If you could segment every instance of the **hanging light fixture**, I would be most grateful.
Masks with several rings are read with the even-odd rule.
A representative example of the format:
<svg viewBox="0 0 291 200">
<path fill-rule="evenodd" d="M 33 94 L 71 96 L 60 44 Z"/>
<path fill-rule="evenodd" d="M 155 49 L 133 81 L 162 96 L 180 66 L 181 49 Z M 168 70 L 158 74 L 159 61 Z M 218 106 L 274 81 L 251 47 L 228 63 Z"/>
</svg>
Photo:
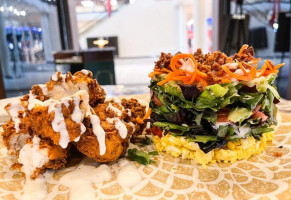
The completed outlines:
<svg viewBox="0 0 291 200">
<path fill-rule="evenodd" d="M 100 48 L 105 48 L 103 47 L 109 43 L 109 41 L 104 39 L 105 38 L 100 38 L 98 39 L 94 41 L 93 40 L 93 44 L 98 46 Z"/>
</svg>

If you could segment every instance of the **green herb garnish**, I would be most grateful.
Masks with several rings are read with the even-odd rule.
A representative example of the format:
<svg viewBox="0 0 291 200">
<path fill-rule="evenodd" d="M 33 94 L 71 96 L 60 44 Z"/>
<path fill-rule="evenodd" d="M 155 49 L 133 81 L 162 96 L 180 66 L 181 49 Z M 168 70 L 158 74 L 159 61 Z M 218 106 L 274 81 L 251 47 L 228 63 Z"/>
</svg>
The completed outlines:
<svg viewBox="0 0 291 200">
<path fill-rule="evenodd" d="M 135 161 L 139 163 L 145 165 L 154 163 L 153 164 L 157 163 L 155 162 L 157 161 L 155 161 L 151 159 L 150 160 L 150 155 L 158 155 L 158 152 L 156 151 L 154 151 L 147 153 L 143 151 L 139 150 L 135 148 L 128 150 L 128 154 L 127 158 L 133 161 Z"/>
</svg>

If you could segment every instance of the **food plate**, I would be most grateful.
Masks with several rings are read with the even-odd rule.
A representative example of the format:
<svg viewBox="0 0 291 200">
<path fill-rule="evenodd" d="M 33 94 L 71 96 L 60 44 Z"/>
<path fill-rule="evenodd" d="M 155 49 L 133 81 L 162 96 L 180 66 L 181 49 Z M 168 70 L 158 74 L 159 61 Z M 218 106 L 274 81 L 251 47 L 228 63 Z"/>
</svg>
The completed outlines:
<svg viewBox="0 0 291 200">
<path fill-rule="evenodd" d="M 120 170 L 121 161 L 126 160 L 125 158 L 121 158 L 116 162 L 109 164 L 112 174 L 111 180 L 100 183 L 95 183 L 87 186 L 95 191 L 96 199 L 285 199 L 291 199 L 291 115 L 280 113 L 278 115 L 278 124 L 275 134 L 274 140 L 261 155 L 253 156 L 249 159 L 240 161 L 233 163 L 220 163 L 208 165 L 207 169 L 203 169 L 201 165 L 194 164 L 194 162 L 189 160 L 184 160 L 164 154 L 154 157 L 158 163 L 145 166 L 132 161 L 132 163 L 138 170 L 141 175 L 142 179 L 136 187 L 128 188 L 124 188 L 120 186 L 117 179 L 117 175 Z M 0 198 L 9 200 L 18 199 L 22 199 L 24 191 L 25 179 L 23 175 L 9 168 L 13 162 L 12 158 L 7 155 L 7 151 L 2 141 L 0 145 Z M 46 184 L 47 188 L 47 199 L 61 200 L 70 199 L 70 189 L 60 183 L 60 179 L 67 174 L 75 170 L 78 166 L 77 162 L 71 162 L 67 168 L 53 172 L 49 171 L 45 173 Z M 149 99 L 149 95 L 137 95 L 129 97 L 137 98 L 141 102 L 146 104 Z M 81 184 L 84 177 L 75 176 L 70 180 L 76 182 L 76 185 Z M 32 196 L 31 199 L 38 199 Z"/>
</svg>

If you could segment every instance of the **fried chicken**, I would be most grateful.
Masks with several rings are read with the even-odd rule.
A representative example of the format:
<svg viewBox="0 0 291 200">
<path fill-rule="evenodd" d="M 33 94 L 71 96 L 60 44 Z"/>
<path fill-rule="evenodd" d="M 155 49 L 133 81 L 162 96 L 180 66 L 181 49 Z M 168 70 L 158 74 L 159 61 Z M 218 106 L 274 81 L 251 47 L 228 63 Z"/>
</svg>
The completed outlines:
<svg viewBox="0 0 291 200">
<path fill-rule="evenodd" d="M 132 99 L 128 100 L 124 99 L 120 100 L 116 98 L 103 104 L 99 104 L 93 108 L 100 121 L 100 124 L 103 129 L 105 133 L 105 142 L 100 141 L 98 137 L 98 133 L 94 132 L 94 129 L 92 129 L 92 125 L 88 119 L 85 121 L 87 129 L 85 133 L 81 137 L 79 142 L 75 143 L 76 146 L 79 151 L 98 162 L 109 162 L 115 160 L 125 153 L 128 145 L 128 141 L 132 134 L 136 134 L 142 131 L 144 127 L 136 122 L 136 116 L 145 116 L 145 106 L 140 105 L 136 99 Z"/>
<path fill-rule="evenodd" d="M 135 99 L 118 101 L 117 99 L 110 101 L 104 103 L 105 99 L 105 93 L 103 89 L 93 77 L 91 71 L 83 70 L 72 75 L 71 73 L 65 74 L 58 72 L 53 75 L 48 83 L 33 86 L 29 94 L 26 95 L 17 102 L 8 104 L 5 109 L 9 114 L 11 118 L 3 126 L 3 130 L 2 134 L 3 140 L 8 149 L 10 154 L 18 157 L 18 162 L 14 166 L 24 172 L 28 178 L 36 178 L 47 169 L 58 169 L 64 167 L 71 153 L 71 148 L 73 144 L 77 147 L 79 151 L 99 162 L 109 162 L 115 160 L 126 151 L 128 140 L 135 131 L 137 133 L 142 131 L 144 125 L 138 125 L 135 119 L 138 116 L 143 117 L 145 113 L 145 107 L 140 105 Z"/>
</svg>

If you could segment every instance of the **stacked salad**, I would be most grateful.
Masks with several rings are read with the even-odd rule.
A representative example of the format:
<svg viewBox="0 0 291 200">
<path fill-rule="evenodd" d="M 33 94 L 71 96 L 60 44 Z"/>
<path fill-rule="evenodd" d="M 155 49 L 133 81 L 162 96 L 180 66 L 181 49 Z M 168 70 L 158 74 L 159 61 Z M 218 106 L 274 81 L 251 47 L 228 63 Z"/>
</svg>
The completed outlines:
<svg viewBox="0 0 291 200">
<path fill-rule="evenodd" d="M 151 81 L 150 85 L 151 93 L 151 100 L 149 105 L 152 111 L 150 116 L 151 128 L 153 134 L 162 137 L 168 134 L 175 136 L 184 136 L 188 141 L 197 143 L 203 152 L 207 153 L 214 149 L 223 147 L 230 141 L 236 141 L 244 138 L 253 137 L 258 140 L 261 138 L 263 133 L 273 131 L 272 125 L 276 125 L 276 114 L 274 104 L 279 102 L 280 97 L 274 84 L 279 68 L 285 64 L 274 65 L 270 60 L 265 60 L 259 70 L 258 67 L 259 59 L 254 58 L 254 52 L 252 47 L 244 45 L 239 52 L 230 57 L 219 51 L 203 54 L 199 48 L 194 54 L 186 54 L 178 53 L 174 55 L 162 53 L 159 61 L 157 61 L 153 72 L 150 73 Z"/>
</svg>

